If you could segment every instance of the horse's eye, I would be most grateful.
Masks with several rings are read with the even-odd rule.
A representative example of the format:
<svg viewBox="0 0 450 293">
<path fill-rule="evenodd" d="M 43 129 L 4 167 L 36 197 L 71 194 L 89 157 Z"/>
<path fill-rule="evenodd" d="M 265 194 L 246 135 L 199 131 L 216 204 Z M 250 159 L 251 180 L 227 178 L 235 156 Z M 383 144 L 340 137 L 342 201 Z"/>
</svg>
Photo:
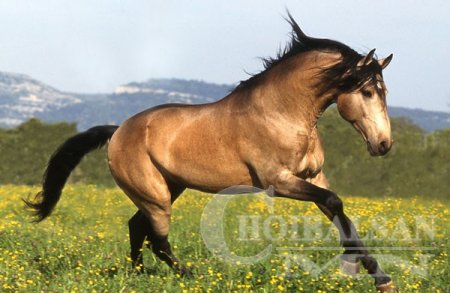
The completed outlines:
<svg viewBox="0 0 450 293">
<path fill-rule="evenodd" d="M 368 90 L 363 90 L 365 89 L 361 90 L 361 92 L 363 96 L 368 98 L 372 97 L 372 92 Z"/>
</svg>

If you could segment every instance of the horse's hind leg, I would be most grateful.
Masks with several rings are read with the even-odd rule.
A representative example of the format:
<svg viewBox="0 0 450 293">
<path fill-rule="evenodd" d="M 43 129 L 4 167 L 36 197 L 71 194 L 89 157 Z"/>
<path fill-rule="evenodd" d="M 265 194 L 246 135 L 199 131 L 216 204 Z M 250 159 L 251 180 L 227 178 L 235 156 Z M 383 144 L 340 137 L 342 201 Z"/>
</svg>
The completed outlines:
<svg viewBox="0 0 450 293">
<path fill-rule="evenodd" d="M 128 222 L 129 226 L 129 230 L 131 251 L 130 255 L 132 262 L 132 266 L 139 272 L 143 272 L 144 268 L 142 254 L 142 250 L 145 240 L 149 241 L 147 245 L 148 248 L 152 248 L 151 243 L 155 241 L 153 236 L 155 233 L 151 229 L 151 224 L 145 215 L 139 210 L 138 210 L 134 216 Z M 173 185 L 170 185 L 169 188 L 171 195 L 171 202 L 173 203 L 184 190 L 185 188 Z M 172 253 L 172 258 L 176 258 L 173 255 Z"/>
<path fill-rule="evenodd" d="M 168 241 L 168 237 L 170 225 L 172 196 L 166 180 L 156 167 L 152 163 L 147 153 L 143 152 L 141 146 L 137 145 L 127 145 L 127 148 L 114 146 L 113 142 L 109 150 L 109 163 L 113 176 L 117 183 L 135 204 L 148 221 L 146 233 L 152 244 L 152 249 L 154 253 L 171 267 L 182 272 L 182 268 L 172 252 Z M 132 244 L 133 256 L 139 265 L 140 258 L 139 255 L 142 244 L 145 237 L 139 227 L 144 222 L 138 218 L 131 219 L 130 227 L 133 232 L 130 234 Z"/>
<path fill-rule="evenodd" d="M 148 203 L 144 205 L 144 208 L 139 206 L 140 210 L 130 221 L 130 240 L 132 255 L 133 265 L 138 266 L 142 265 L 142 253 L 141 249 L 146 236 L 149 241 L 150 241 L 152 250 L 156 256 L 168 264 L 172 268 L 182 273 L 185 273 L 185 269 L 181 266 L 179 262 L 172 252 L 168 237 L 170 221 L 170 201 L 169 205 Z"/>
<path fill-rule="evenodd" d="M 149 223 L 145 216 L 138 210 L 134 216 L 130 219 L 128 223 L 129 229 L 129 234 L 131 250 L 130 256 L 132 261 L 132 267 L 142 273 L 144 266 L 143 268 L 142 248 L 146 237 L 148 233 L 147 231 Z"/>
</svg>

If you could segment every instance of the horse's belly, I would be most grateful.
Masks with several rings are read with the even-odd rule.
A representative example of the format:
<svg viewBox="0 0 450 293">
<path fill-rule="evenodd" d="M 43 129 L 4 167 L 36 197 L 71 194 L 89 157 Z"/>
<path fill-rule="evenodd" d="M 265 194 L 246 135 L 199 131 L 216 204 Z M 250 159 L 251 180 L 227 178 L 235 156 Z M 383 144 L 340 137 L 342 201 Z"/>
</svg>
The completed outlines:
<svg viewBox="0 0 450 293">
<path fill-rule="evenodd" d="M 210 151 L 209 147 L 203 147 L 199 145 L 195 147 L 186 149 L 171 149 L 163 156 L 155 158 L 162 167 L 162 171 L 168 179 L 178 183 L 187 187 L 209 192 L 217 192 L 225 188 L 236 185 L 252 185 L 252 181 L 247 167 L 236 157 L 228 152 Z"/>
<path fill-rule="evenodd" d="M 253 185 L 251 178 L 247 170 L 236 168 L 236 166 L 221 168 L 204 168 L 195 164 L 188 166 L 181 166 L 174 170 L 169 170 L 167 175 L 177 182 L 187 187 L 207 192 L 218 192 L 228 187 L 240 185 Z"/>
</svg>

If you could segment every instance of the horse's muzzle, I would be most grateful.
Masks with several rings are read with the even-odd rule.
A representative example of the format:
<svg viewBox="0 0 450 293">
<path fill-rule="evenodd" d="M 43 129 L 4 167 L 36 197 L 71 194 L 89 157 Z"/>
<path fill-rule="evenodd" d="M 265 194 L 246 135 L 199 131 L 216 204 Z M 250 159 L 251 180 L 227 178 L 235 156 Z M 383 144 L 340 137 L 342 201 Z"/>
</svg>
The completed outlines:
<svg viewBox="0 0 450 293">
<path fill-rule="evenodd" d="M 393 142 L 393 140 L 389 139 L 385 139 L 378 142 L 372 142 L 369 140 L 367 141 L 367 145 L 369 153 L 373 156 L 382 156 L 386 154 L 391 149 Z"/>
</svg>

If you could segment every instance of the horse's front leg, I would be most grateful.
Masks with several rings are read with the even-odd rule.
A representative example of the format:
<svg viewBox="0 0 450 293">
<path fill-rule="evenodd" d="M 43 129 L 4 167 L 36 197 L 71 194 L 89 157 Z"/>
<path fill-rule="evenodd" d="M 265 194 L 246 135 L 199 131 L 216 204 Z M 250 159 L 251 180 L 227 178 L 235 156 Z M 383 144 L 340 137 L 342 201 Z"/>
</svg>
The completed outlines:
<svg viewBox="0 0 450 293">
<path fill-rule="evenodd" d="M 347 247 L 343 244 L 345 250 L 341 258 L 341 267 L 343 271 L 351 275 L 355 275 L 355 274 L 359 273 L 359 261 L 361 254 L 357 247 Z M 323 171 L 320 171 L 315 177 L 311 179 L 311 183 L 319 187 L 329 190 L 330 185 Z M 325 215 L 329 220 L 333 222 L 334 217 L 332 213 L 328 208 L 321 204 L 317 203 L 316 204 L 318 207 Z M 342 233 L 342 229 L 340 229 L 339 233 Z M 357 233 L 355 228 L 354 230 L 356 234 Z M 340 239 L 343 239 L 342 234 Z M 362 246 L 362 243 L 359 244 Z M 349 224 L 352 225 L 352 223 Z"/>
<path fill-rule="evenodd" d="M 342 200 L 333 192 L 327 189 L 319 187 L 300 178 L 286 171 L 279 174 L 274 182 L 274 196 L 283 197 L 299 200 L 314 202 L 337 227 L 339 231 L 341 242 L 346 251 L 344 260 L 356 262 L 359 258 L 367 271 L 375 280 L 375 284 L 378 290 L 382 292 L 397 292 L 390 277 L 385 274 L 379 266 L 375 258 L 370 255 L 363 245 L 352 222 L 344 213 Z"/>
</svg>

